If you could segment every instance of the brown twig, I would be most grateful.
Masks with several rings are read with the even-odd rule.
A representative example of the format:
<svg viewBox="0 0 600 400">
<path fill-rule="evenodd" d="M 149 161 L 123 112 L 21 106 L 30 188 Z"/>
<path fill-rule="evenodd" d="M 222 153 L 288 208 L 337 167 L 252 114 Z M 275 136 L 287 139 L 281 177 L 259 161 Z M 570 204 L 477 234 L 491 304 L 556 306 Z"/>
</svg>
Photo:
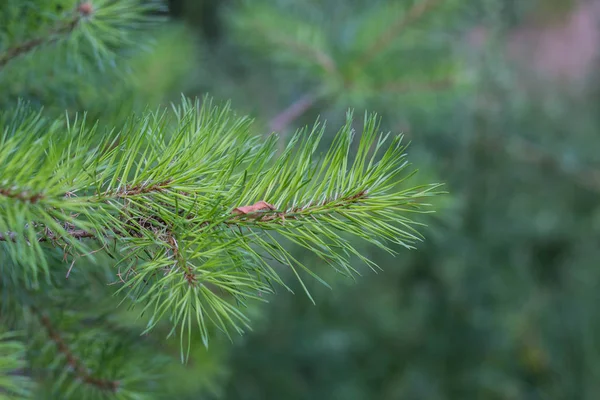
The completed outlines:
<svg viewBox="0 0 600 400">
<path fill-rule="evenodd" d="M 113 191 L 106 192 L 101 196 L 113 196 L 119 198 L 124 198 L 137 195 L 150 193 L 155 192 L 164 192 L 167 188 L 171 182 L 170 178 L 166 180 L 161 182 L 150 184 L 140 184 L 132 186 L 128 185 L 120 189 Z"/>
<path fill-rule="evenodd" d="M 81 360 L 74 355 L 72 351 L 56 329 L 54 327 L 51 321 L 47 316 L 42 314 L 38 310 L 31 308 L 39 317 L 41 323 L 45 328 L 49 338 L 52 340 L 60 353 L 65 357 L 67 363 L 72 369 L 74 373 L 79 379 L 85 383 L 96 387 L 104 391 L 115 392 L 118 390 L 120 384 L 118 381 L 98 378 L 92 375 L 92 374 Z"/>
<path fill-rule="evenodd" d="M 353 196 L 346 198 L 329 199 L 319 203 L 310 204 L 300 207 L 296 207 L 283 212 L 275 210 L 274 206 L 264 201 L 259 201 L 254 204 L 235 208 L 232 212 L 231 217 L 223 222 L 227 226 L 236 225 L 241 219 L 246 219 L 251 218 L 259 222 L 267 222 L 279 219 L 283 221 L 286 219 L 297 219 L 297 214 L 302 211 L 315 207 L 323 207 L 333 202 L 350 203 L 365 198 L 367 192 L 361 192 Z M 66 231 L 66 235 L 73 239 L 95 238 L 99 235 L 84 230 L 67 227 Z M 37 240 L 40 242 L 47 242 L 59 240 L 61 238 L 46 228 L 44 234 L 40 235 Z M 16 233 L 12 232 L 0 233 L 0 242 L 5 241 L 16 241 L 17 237 Z M 177 244 L 173 237 L 169 236 L 166 241 L 171 247 L 174 254 L 177 258 L 179 254 Z M 207 226 L 210 224 L 207 220 L 198 224 L 201 226 Z M 121 233 L 115 232 L 115 236 L 128 236 L 125 232 Z M 142 223 L 141 227 L 146 227 L 150 225 Z M 343 206 L 345 204 L 340 204 L 335 207 Z M 188 216 L 191 220 L 194 216 Z"/>
<path fill-rule="evenodd" d="M 186 261 L 179 251 L 179 246 L 173 234 L 169 234 L 166 241 L 169 246 L 175 260 L 176 265 L 183 271 L 184 276 L 186 280 L 190 286 L 196 286 L 198 282 L 196 275 L 192 269 L 188 266 Z"/>
<path fill-rule="evenodd" d="M 26 41 L 6 50 L 3 54 L 0 55 L 0 69 L 14 59 L 33 50 L 38 47 L 44 44 L 50 44 L 59 40 L 60 36 L 68 34 L 76 27 L 80 20 L 84 12 L 77 10 L 79 11 L 76 17 L 69 21 L 61 23 L 59 26 L 51 30 L 46 35 Z"/>
<path fill-rule="evenodd" d="M 263 30 L 259 29 L 264 36 L 272 40 L 275 44 L 283 46 L 283 47 L 292 49 L 303 55 L 312 59 L 328 73 L 334 73 L 338 70 L 333 59 L 327 54 L 318 49 L 306 45 L 288 37 L 283 36 L 273 37 L 268 35 L 268 33 Z"/>
<path fill-rule="evenodd" d="M 291 123 L 305 113 L 318 100 L 319 96 L 309 93 L 304 95 L 274 117 L 269 124 L 270 131 L 280 132 L 287 128 Z"/>
<path fill-rule="evenodd" d="M 331 203 L 338 202 L 333 207 L 334 209 L 348 206 L 355 203 L 359 202 L 367 197 L 367 191 L 362 191 L 356 194 L 343 198 L 326 199 L 320 202 L 307 204 L 303 206 L 291 208 L 284 211 L 279 211 L 272 205 L 263 201 L 260 201 L 251 206 L 239 207 L 234 209 L 232 218 L 225 222 L 228 226 L 236 224 L 242 219 L 247 221 L 266 222 L 279 221 L 283 223 L 287 220 L 295 220 L 299 219 L 299 214 L 312 211 L 311 209 L 331 206 Z M 244 208 L 244 213 L 239 210 Z"/>
<path fill-rule="evenodd" d="M 0 195 L 11 198 L 20 200 L 26 202 L 35 203 L 44 197 L 41 193 L 30 193 L 26 191 L 15 191 L 10 189 L 4 188 L 0 188 Z"/>
<path fill-rule="evenodd" d="M 444 0 L 423 0 L 410 9 L 403 17 L 389 27 L 362 55 L 357 64 L 356 73 L 372 60 L 379 52 L 389 45 L 394 38 L 401 33 L 403 29 L 435 6 L 441 3 Z M 309 93 L 301 97 L 274 117 L 269 124 L 270 130 L 279 132 L 288 127 L 291 123 L 302 115 L 318 100 L 319 96 Z M 327 55 L 319 53 L 318 55 L 313 54 L 313 58 L 317 59 L 326 71 L 331 72 L 335 72 L 335 64 Z M 406 83 L 401 83 L 397 88 L 393 82 L 385 89 L 399 91 L 412 90 L 412 87 L 408 88 Z M 293 47 L 293 43 L 288 43 L 280 39 L 279 42 Z M 443 82 L 434 82 L 440 85 L 438 88 L 442 88 Z"/>
<path fill-rule="evenodd" d="M 71 238 L 76 239 L 93 238 L 97 236 L 90 232 L 84 230 L 78 229 L 66 229 L 67 235 Z M 49 242 L 58 240 L 60 237 L 52 232 L 48 231 L 41 235 L 37 239 L 38 242 Z M 14 232 L 8 232 L 6 233 L 0 233 L 0 242 L 8 242 L 6 241 L 16 242 L 17 238 L 17 234 Z"/>
</svg>

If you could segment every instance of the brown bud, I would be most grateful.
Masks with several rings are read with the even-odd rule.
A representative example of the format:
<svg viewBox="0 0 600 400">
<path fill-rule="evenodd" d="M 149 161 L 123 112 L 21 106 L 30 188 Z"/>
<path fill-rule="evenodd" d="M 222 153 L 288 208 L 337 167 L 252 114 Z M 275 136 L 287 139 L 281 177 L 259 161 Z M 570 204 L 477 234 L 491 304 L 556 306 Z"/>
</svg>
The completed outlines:
<svg viewBox="0 0 600 400">
<path fill-rule="evenodd" d="M 92 14 L 94 10 L 91 2 L 87 1 L 82 3 L 78 6 L 78 11 L 82 16 L 86 17 Z"/>
<path fill-rule="evenodd" d="M 236 208 L 231 212 L 234 214 L 246 214 L 253 213 L 257 211 L 266 210 L 275 210 L 274 206 L 264 201 L 260 201 L 252 205 L 244 206 Z"/>
</svg>

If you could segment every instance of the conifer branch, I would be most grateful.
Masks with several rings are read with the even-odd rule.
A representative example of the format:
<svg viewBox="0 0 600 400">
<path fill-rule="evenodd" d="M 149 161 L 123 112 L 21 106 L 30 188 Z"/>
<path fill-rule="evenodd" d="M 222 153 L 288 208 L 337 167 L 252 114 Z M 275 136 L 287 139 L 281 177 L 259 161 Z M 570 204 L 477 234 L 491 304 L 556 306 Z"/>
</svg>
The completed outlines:
<svg viewBox="0 0 600 400">
<path fill-rule="evenodd" d="M 423 0 L 418 2 L 405 14 L 383 32 L 361 56 L 358 61 L 355 71 L 357 72 L 372 61 L 379 53 L 389 46 L 398 35 L 408 26 L 420 18 L 435 7 L 441 4 L 445 0 Z"/>
<path fill-rule="evenodd" d="M 76 10 L 76 16 L 67 21 L 63 21 L 44 35 L 24 42 L 16 45 L 8 49 L 2 54 L 0 54 L 0 69 L 14 59 L 20 56 L 30 52 L 43 45 L 51 44 L 59 40 L 73 31 L 80 21 L 82 17 L 89 15 L 92 11 L 90 3 L 81 3 Z"/>
<path fill-rule="evenodd" d="M 98 378 L 91 373 L 86 366 L 72 351 L 48 317 L 40 312 L 36 309 L 32 308 L 32 311 L 38 316 L 41 323 L 44 327 L 48 336 L 57 348 L 57 351 L 63 355 L 68 365 L 72 370 L 76 377 L 86 384 L 93 386 L 103 391 L 114 393 L 119 389 L 120 383 L 117 381 Z"/>
<path fill-rule="evenodd" d="M 242 224 L 247 227 L 250 223 L 261 224 L 273 222 L 282 223 L 286 221 L 299 220 L 304 217 L 314 219 L 313 213 L 324 210 L 332 213 L 339 209 L 351 206 L 367 198 L 367 191 L 362 191 L 354 195 L 327 199 L 320 202 L 311 203 L 304 205 L 287 208 L 283 211 L 279 211 L 272 205 L 264 201 L 260 201 L 254 204 L 234 208 L 229 218 L 222 221 L 223 225 L 231 227 Z M 93 238 L 97 238 L 98 234 L 75 228 L 70 224 L 65 229 L 63 239 L 67 237 L 71 240 L 77 240 Z M 176 239 L 171 233 L 167 233 L 165 238 L 175 259 L 185 265 L 179 253 Z M 38 236 L 38 242 L 55 242 L 62 238 L 46 227 Z M 4 234 L 0 232 L 0 241 L 15 241 L 19 238 L 15 232 L 8 232 Z M 131 232 L 115 232 L 114 237 L 131 237 Z M 211 221 L 204 221 L 198 224 L 205 227 L 211 225 Z M 185 218 L 194 219 L 193 215 L 188 214 Z M 191 274 L 189 269 L 186 273 L 189 278 Z M 151 191 L 139 192 L 137 193 L 148 193 Z"/>
<path fill-rule="evenodd" d="M 225 332 L 232 326 L 238 332 L 248 326 L 247 317 L 215 291 L 243 304 L 249 297 L 261 300 L 256 293 L 269 293 L 275 283 L 285 285 L 268 260 L 275 260 L 291 268 L 301 281 L 297 268 L 320 280 L 315 272 L 294 258 L 284 243 L 303 246 L 341 273 L 351 276 L 357 272 L 348 260 L 353 255 L 375 269 L 374 263 L 364 257 L 345 235 L 351 235 L 393 253 L 390 242 L 409 248 L 421 238 L 409 213 L 419 212 L 425 198 L 435 195 L 436 184 L 404 189 L 398 187 L 407 164 L 401 137 L 380 134 L 376 116 L 366 116 L 355 157 L 349 154 L 355 138 L 351 112 L 325 155 L 317 152 L 325 129 L 322 124 L 296 132 L 281 155 L 275 152 L 276 136 L 263 140 L 252 135 L 247 118 L 234 118 L 228 106 L 222 108 L 187 100 L 172 112 L 149 112 L 131 119 L 120 129 L 104 136 L 101 143 L 92 142 L 96 132 L 83 121 L 43 121 L 34 113 L 22 112 L 11 124 L 11 134 L 0 138 L 0 161 L 4 190 L 0 192 L 0 240 L 14 262 L 27 266 L 17 272 L 25 279 L 36 280 L 38 273 L 49 271 L 41 241 L 64 248 L 64 253 L 94 257 L 88 239 L 96 239 L 107 253 L 109 239 L 116 239 L 111 255 L 116 259 L 115 271 L 123 284 L 116 290 L 152 312 L 148 331 L 167 313 L 174 326 L 189 326 L 194 320 L 206 341 L 209 320 Z M 31 193 L 42 193 L 31 202 Z"/>
<path fill-rule="evenodd" d="M 72 229 L 66 229 L 66 234 L 70 239 L 79 240 L 89 238 L 93 238 L 97 236 L 92 233 L 84 230 L 71 228 Z M 52 242 L 56 241 L 61 238 L 61 237 L 54 234 L 47 229 L 43 234 L 38 237 L 37 242 Z M 14 242 L 18 239 L 18 235 L 14 232 L 8 232 L 6 233 L 0 233 L 0 242 L 5 242 L 7 241 Z"/>
<path fill-rule="evenodd" d="M 284 130 L 294 121 L 305 113 L 306 111 L 312 107 L 319 97 L 312 93 L 307 93 L 301 97 L 279 113 L 270 121 L 269 126 L 271 131 L 280 132 Z"/>
<path fill-rule="evenodd" d="M 294 51 L 303 56 L 307 57 L 312 60 L 326 72 L 332 74 L 338 70 L 335 62 L 331 56 L 319 49 L 307 45 L 292 38 L 282 35 L 274 37 L 270 37 L 274 44 Z M 268 38 L 269 32 L 265 30 L 264 29 L 261 33 Z"/>
</svg>

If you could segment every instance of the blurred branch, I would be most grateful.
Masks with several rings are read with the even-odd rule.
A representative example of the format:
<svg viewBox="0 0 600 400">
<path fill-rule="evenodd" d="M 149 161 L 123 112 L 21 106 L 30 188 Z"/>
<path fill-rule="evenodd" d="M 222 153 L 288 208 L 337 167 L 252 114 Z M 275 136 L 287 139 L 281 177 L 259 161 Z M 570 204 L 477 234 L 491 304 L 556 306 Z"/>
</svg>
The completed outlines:
<svg viewBox="0 0 600 400">
<path fill-rule="evenodd" d="M 319 96 L 312 93 L 307 93 L 301 97 L 289 106 L 274 117 L 269 123 L 269 130 L 279 132 L 284 130 L 291 123 L 302 115 L 318 100 Z"/>
<path fill-rule="evenodd" d="M 112 392 L 116 392 L 119 386 L 119 381 L 106 380 L 95 377 L 90 373 L 85 365 L 75 356 L 70 348 L 52 324 L 50 320 L 46 315 L 42 315 L 38 310 L 32 308 L 32 311 L 38 315 L 41 323 L 46 330 L 48 336 L 56 346 L 58 351 L 63 355 L 67 363 L 77 377 L 85 383 L 96 387 L 102 390 Z"/>
<path fill-rule="evenodd" d="M 83 17 L 86 17 L 92 14 L 93 10 L 92 4 L 89 2 L 84 2 L 78 5 L 75 11 L 76 15 L 71 20 L 63 21 L 43 36 L 26 41 L 6 50 L 3 54 L 0 54 L 0 69 L 14 59 L 20 56 L 32 51 L 41 45 L 54 43 L 62 37 L 71 33 Z"/>
<path fill-rule="evenodd" d="M 327 72 L 332 73 L 336 73 L 336 65 L 333 59 L 326 53 L 318 49 L 306 45 L 291 38 L 283 36 L 278 36 L 280 37 L 272 38 L 273 42 L 284 47 L 290 48 L 308 57 L 313 60 Z M 263 32 L 264 37 L 269 37 L 268 32 Z"/>
<path fill-rule="evenodd" d="M 405 28 L 431 10 L 436 6 L 442 3 L 445 0 L 422 0 L 416 4 L 405 14 L 380 35 L 374 42 L 362 55 L 357 64 L 356 72 L 360 70 L 370 62 L 396 38 Z"/>
</svg>

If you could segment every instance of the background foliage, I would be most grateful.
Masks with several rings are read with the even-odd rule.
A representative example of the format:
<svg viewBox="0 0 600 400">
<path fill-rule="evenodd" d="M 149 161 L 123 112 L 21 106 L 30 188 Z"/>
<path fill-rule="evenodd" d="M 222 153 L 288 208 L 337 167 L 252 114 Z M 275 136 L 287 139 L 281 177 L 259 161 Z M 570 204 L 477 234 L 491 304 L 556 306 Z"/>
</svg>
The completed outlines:
<svg viewBox="0 0 600 400">
<path fill-rule="evenodd" d="M 592 14 L 593 2 L 557 1 L 331 1 L 321 2 L 233 2 L 217 7 L 218 29 L 208 29 L 202 18 L 213 20 L 208 2 L 184 18 L 207 38 L 207 69 L 225 77 L 201 88 L 233 98 L 264 121 L 266 129 L 285 126 L 285 111 L 302 109 L 284 132 L 324 114 L 330 121 L 341 118 L 345 107 L 377 109 L 389 127 L 407 133 L 421 173 L 446 182 L 450 195 L 428 232 L 434 237 L 416 251 L 394 259 L 370 249 L 364 250 L 384 266 L 384 273 L 362 277 L 355 285 L 338 284 L 331 293 L 315 284 L 317 307 L 302 299 L 283 297 L 266 309 L 265 323 L 230 352 L 230 374 L 224 396 L 234 399 L 288 398 L 293 399 L 466 399 L 592 399 L 598 395 L 597 303 L 599 210 L 597 82 L 595 52 L 582 48 L 589 67 L 554 71 L 541 64 L 559 64 L 538 48 L 546 45 L 541 33 L 585 29 L 580 13 Z M 575 50 L 565 53 L 564 46 L 554 52 L 574 65 L 583 57 Z M 359 60 L 380 42 L 386 42 L 364 66 Z M 591 32 L 569 42 L 574 50 L 595 34 Z M 403 23 L 402 10 L 412 10 L 411 23 Z"/>
<path fill-rule="evenodd" d="M 580 13 L 595 15 L 595 1 L 527 0 L 251 1 L 171 0 L 168 7 L 173 20 L 152 28 L 153 36 L 131 24 L 118 31 L 137 45 L 118 49 L 117 68 L 102 69 L 88 50 L 104 46 L 80 40 L 85 67 L 79 71 L 59 52 L 55 62 L 40 62 L 46 54 L 33 54 L 30 68 L 4 69 L 0 74 L 2 108 L 14 103 L 17 93 L 57 113 L 84 109 L 110 126 L 134 110 L 175 101 L 181 92 L 191 96 L 209 93 L 220 100 L 231 99 L 234 108 L 257 117 L 256 133 L 279 131 L 288 139 L 297 128 L 314 122 L 317 116 L 329 120 L 322 147 L 330 146 L 336 126 L 343 125 L 346 109 L 378 111 L 386 129 L 404 132 L 410 141 L 411 162 L 419 167 L 418 181 L 443 181 L 451 195 L 437 201 L 441 211 L 428 220 L 427 241 L 416 250 L 394 258 L 371 246 L 356 243 L 362 254 L 384 267 L 377 275 L 368 270 L 355 283 L 324 273 L 333 291 L 314 281 L 306 281 L 317 306 L 307 298 L 279 292 L 267 305 L 249 309 L 255 331 L 231 342 L 218 337 L 208 349 L 193 345 L 189 364 L 184 366 L 161 355 L 179 356 L 179 341 L 161 343 L 168 330 L 116 344 L 96 330 L 93 318 L 75 342 L 83 350 L 92 339 L 123 350 L 123 357 L 134 357 L 138 366 L 151 365 L 167 378 L 156 398 L 311 399 L 595 399 L 600 391 L 600 364 L 598 296 L 600 253 L 600 159 L 597 148 L 599 90 L 595 52 L 584 49 L 583 59 L 576 52 L 595 32 L 571 42 L 572 54 L 559 51 L 560 59 L 587 60 L 587 69 L 572 62 L 569 69 L 548 68 L 561 64 L 541 50 L 545 33 L 557 44 L 570 23 L 581 29 Z M 35 36 L 49 21 L 20 21 L 18 16 L 4 14 L 2 27 Z M 0 371 L 19 369 L 1 356 L 23 352 L 19 336 L 10 336 L 0 343 Z M 142 328 L 146 323 L 125 312 L 114 317 L 115 329 L 124 326 Z M 319 263 L 312 255 L 292 246 L 293 255 L 310 265 Z M 44 6 L 71 10 L 76 2 L 52 0 Z M 160 351 L 160 360 L 142 350 L 148 341 Z M 115 305 L 109 301 L 97 307 L 100 316 Z M 36 355 L 41 364 L 54 356 L 49 353 Z M 292 276 L 283 276 L 296 291 L 300 289 Z M 130 376 L 150 374 L 145 367 Z M 108 47 L 116 32 L 105 35 Z M 87 287 L 85 274 L 77 284 Z"/>
</svg>

